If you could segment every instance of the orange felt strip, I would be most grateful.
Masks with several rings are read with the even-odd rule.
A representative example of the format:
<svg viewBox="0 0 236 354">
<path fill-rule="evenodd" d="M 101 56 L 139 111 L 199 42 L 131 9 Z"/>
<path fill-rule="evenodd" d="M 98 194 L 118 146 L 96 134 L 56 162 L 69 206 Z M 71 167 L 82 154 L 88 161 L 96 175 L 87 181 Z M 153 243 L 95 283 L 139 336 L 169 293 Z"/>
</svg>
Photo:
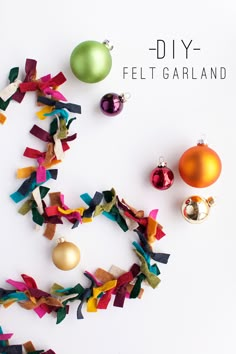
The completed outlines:
<svg viewBox="0 0 236 354">
<path fill-rule="evenodd" d="M 0 123 L 3 124 L 4 124 L 7 118 L 6 117 L 3 113 L 0 112 Z"/>
<path fill-rule="evenodd" d="M 110 273 L 101 268 L 98 268 L 95 272 L 95 277 L 100 281 L 103 283 L 106 283 L 107 282 L 115 279 L 115 277 Z"/>
<path fill-rule="evenodd" d="M 47 223 L 46 228 L 44 232 L 44 236 L 50 240 L 54 237 L 56 229 L 56 224 Z M 50 201 L 51 206 L 61 206 L 60 197 L 60 192 L 49 193 Z"/>
<path fill-rule="evenodd" d="M 23 346 L 27 353 L 34 352 L 35 351 L 35 347 L 33 345 L 31 341 L 29 341 L 25 343 L 24 342 Z"/>
<path fill-rule="evenodd" d="M 152 243 L 156 241 L 156 237 L 155 239 L 157 229 L 157 225 L 158 225 L 156 221 L 156 220 L 152 219 L 154 218 L 148 217 L 147 230 L 147 239 L 149 243 Z"/>
</svg>

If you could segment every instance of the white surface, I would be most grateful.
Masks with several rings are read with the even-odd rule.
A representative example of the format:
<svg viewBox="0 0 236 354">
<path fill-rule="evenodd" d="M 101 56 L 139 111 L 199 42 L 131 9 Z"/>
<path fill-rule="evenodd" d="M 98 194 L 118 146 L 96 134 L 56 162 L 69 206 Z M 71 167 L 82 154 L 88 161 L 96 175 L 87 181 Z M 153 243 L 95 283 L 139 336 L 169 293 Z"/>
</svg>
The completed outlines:
<svg viewBox="0 0 236 354">
<path fill-rule="evenodd" d="M 52 190 L 64 192 L 67 204 L 72 207 L 82 205 L 78 195 L 85 192 L 93 193 L 114 187 L 118 195 L 137 208 L 144 208 L 146 213 L 153 208 L 159 208 L 158 221 L 162 224 L 167 235 L 159 244 L 162 251 L 171 253 L 169 264 L 161 267 L 161 283 L 157 290 L 147 289 L 141 301 L 126 301 L 124 310 L 110 306 L 107 311 L 90 314 L 83 309 L 85 320 L 76 321 L 76 305 L 72 305 L 70 313 L 62 324 L 56 325 L 53 316 L 46 316 L 40 320 L 32 311 L 28 312 L 15 305 L 8 309 L 0 308 L 0 323 L 6 332 L 15 332 L 11 343 L 22 343 L 31 339 L 39 349 L 52 347 L 57 354 L 78 353 L 88 354 L 96 352 L 106 354 L 148 353 L 177 354 L 205 354 L 236 353 L 234 335 L 236 323 L 235 248 L 235 123 L 235 1 L 159 1 L 134 2 L 116 1 L 81 2 L 69 0 L 62 2 L 53 0 L 46 2 L 8 1 L 1 4 L 1 34 L 0 84 L 4 87 L 10 67 L 19 66 L 23 69 L 26 57 L 38 60 L 38 76 L 63 71 L 68 80 L 60 89 L 70 101 L 82 105 L 83 113 L 72 126 L 71 132 L 78 131 L 78 139 L 71 143 L 64 162 L 58 166 L 59 172 L 58 179 L 47 184 Z M 8 196 L 21 185 L 15 178 L 15 170 L 31 163 L 21 156 L 26 146 L 37 148 L 44 146 L 28 133 L 34 123 L 42 126 L 33 113 L 37 110 L 34 94 L 28 94 L 21 105 L 12 102 L 7 111 L 8 121 L 0 127 L 1 141 L 1 181 L 0 185 L 1 241 L 1 286 L 6 287 L 6 278 L 20 279 L 20 274 L 25 273 L 35 278 L 39 287 L 46 290 L 55 281 L 65 286 L 74 285 L 82 279 L 81 273 L 86 269 L 92 272 L 97 267 L 109 268 L 113 263 L 125 269 L 132 263 L 131 241 L 134 235 L 124 234 L 113 224 L 102 218 L 73 230 L 66 224 L 57 231 L 79 245 L 82 255 L 81 265 L 75 270 L 64 274 L 55 268 L 49 258 L 53 245 L 42 236 L 42 231 L 36 232 L 29 216 L 17 215 L 17 207 Z M 178 159 L 187 148 L 194 145 L 202 133 L 206 134 L 210 147 L 216 150 L 222 159 L 223 168 L 221 178 L 209 188 L 197 190 L 188 186 L 180 179 L 177 169 Z M 72 50 L 79 42 L 89 39 L 101 41 L 107 38 L 114 44 L 112 72 L 104 81 L 94 85 L 81 84 L 72 74 L 69 67 L 69 57 Z M 224 80 L 122 80 L 122 66 L 143 66 L 148 67 L 153 65 L 174 66 L 226 66 L 228 77 Z M 183 198 L 196 193 L 205 197 L 215 195 L 217 203 L 208 220 L 200 225 L 191 225 L 182 218 L 180 208 Z M 188 61 L 181 54 L 174 60 L 167 58 L 159 63 L 147 48 L 153 47 L 157 39 L 193 40 L 201 52 L 195 52 Z M 148 178 L 160 155 L 164 155 L 176 177 L 173 187 L 169 191 L 160 192 L 153 189 Z M 110 91 L 131 93 L 132 97 L 126 104 L 122 114 L 113 119 L 105 118 L 97 108 L 101 96 Z"/>
</svg>

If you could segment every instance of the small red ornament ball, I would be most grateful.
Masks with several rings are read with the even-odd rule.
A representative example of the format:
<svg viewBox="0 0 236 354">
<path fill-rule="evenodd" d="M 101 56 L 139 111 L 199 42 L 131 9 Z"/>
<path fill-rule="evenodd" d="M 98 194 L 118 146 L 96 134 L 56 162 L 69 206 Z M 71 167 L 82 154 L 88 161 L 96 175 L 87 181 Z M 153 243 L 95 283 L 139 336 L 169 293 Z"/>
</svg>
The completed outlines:
<svg viewBox="0 0 236 354">
<path fill-rule="evenodd" d="M 165 162 L 160 162 L 160 164 L 154 169 L 153 170 L 150 175 L 150 180 L 154 188 L 161 190 L 165 190 L 171 187 L 174 181 L 174 174 L 171 169 L 170 169 L 167 167 Z"/>
<path fill-rule="evenodd" d="M 190 148 L 184 152 L 179 161 L 179 171 L 180 175 L 185 182 L 192 187 L 201 188 L 207 187 L 214 183 L 219 177 L 221 172 L 222 166 L 221 161 L 217 153 L 206 145 L 202 140 L 195 146 Z"/>
</svg>

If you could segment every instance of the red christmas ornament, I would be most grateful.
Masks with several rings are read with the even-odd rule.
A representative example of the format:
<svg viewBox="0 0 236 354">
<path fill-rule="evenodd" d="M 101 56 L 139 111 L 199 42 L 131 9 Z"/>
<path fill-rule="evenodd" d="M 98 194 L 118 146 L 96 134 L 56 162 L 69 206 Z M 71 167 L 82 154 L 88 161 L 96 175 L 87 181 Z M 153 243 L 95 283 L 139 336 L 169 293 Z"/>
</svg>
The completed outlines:
<svg viewBox="0 0 236 354">
<path fill-rule="evenodd" d="M 161 157 L 159 161 L 159 165 L 151 172 L 150 179 L 151 182 L 154 187 L 155 188 L 161 190 L 165 190 L 169 188 L 170 188 L 174 181 L 174 174 L 171 169 L 168 168 L 166 162 L 165 163 L 162 157 Z"/>
</svg>

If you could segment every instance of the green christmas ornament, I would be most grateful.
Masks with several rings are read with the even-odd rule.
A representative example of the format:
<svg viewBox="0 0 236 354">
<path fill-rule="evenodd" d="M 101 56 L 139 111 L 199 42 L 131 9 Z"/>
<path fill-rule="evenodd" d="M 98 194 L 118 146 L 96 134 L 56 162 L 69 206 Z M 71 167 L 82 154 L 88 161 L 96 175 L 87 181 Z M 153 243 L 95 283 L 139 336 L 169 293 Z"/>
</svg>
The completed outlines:
<svg viewBox="0 0 236 354">
<path fill-rule="evenodd" d="M 74 75 L 80 80 L 87 83 L 95 83 L 103 80 L 109 73 L 111 69 L 112 65 L 112 58 L 110 52 L 112 48 L 109 44 L 109 42 L 105 41 L 102 43 L 95 41 L 84 41 L 74 48 L 71 55 L 70 59 L 70 63 L 71 69 Z"/>
</svg>

